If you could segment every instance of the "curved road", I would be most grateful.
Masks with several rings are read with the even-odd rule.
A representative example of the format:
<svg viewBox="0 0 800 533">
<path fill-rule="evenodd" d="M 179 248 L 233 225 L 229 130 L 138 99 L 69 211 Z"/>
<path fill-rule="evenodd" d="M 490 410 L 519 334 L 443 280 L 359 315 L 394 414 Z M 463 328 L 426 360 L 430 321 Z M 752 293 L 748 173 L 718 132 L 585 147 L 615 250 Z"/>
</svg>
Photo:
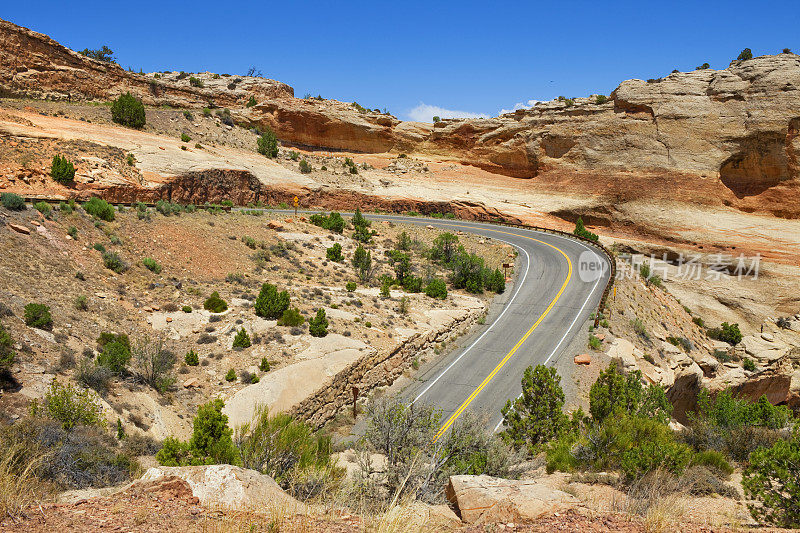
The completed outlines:
<svg viewBox="0 0 800 533">
<path fill-rule="evenodd" d="M 584 334 L 582 326 L 598 305 L 609 276 L 608 262 L 603 253 L 588 244 L 559 235 L 483 223 L 385 215 L 369 217 L 399 222 L 433 226 L 443 230 L 468 232 L 506 242 L 519 250 L 516 267 L 516 280 L 504 308 L 480 335 L 469 344 L 441 359 L 402 393 L 407 399 L 434 404 L 442 409 L 444 423 L 438 434 L 445 433 L 466 409 L 487 416 L 492 430 L 498 430 L 502 423 L 501 409 L 508 399 L 521 395 L 520 381 L 525 369 L 531 365 L 552 363 L 557 360 L 576 335 Z M 593 276 L 584 275 L 590 262 L 595 272 L 603 272 Z"/>
</svg>

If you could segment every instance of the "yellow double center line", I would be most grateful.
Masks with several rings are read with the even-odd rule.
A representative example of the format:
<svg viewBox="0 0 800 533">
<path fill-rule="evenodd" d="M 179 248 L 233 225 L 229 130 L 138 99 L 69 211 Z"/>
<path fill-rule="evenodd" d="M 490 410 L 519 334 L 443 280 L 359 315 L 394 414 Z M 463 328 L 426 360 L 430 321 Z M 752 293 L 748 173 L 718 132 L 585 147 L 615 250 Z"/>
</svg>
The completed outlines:
<svg viewBox="0 0 800 533">
<path fill-rule="evenodd" d="M 559 291 L 546 309 L 531 327 L 505 356 L 492 371 L 470 395 L 449 418 L 438 431 L 434 438 L 434 441 L 438 440 L 452 425 L 484 388 L 492 381 L 495 376 L 514 355 L 519 348 L 549 313 L 562 295 L 572 276 L 573 268 L 572 263 L 566 253 L 557 247 L 543 241 L 528 236 L 491 229 L 486 229 L 489 231 L 525 238 L 548 246 L 559 252 L 566 259 L 568 266 L 568 274 Z M 452 226 L 461 227 L 471 227 L 452 224 Z"/>
</svg>

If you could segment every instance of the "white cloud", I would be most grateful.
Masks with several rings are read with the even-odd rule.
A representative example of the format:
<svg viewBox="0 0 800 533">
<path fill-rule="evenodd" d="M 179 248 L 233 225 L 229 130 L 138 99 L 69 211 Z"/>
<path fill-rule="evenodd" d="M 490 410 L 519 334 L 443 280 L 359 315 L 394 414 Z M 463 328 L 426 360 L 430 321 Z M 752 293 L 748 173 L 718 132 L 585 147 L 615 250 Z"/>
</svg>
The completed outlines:
<svg viewBox="0 0 800 533">
<path fill-rule="evenodd" d="M 519 102 L 514 105 L 512 109 L 501 109 L 499 114 L 502 115 L 502 114 L 511 113 L 518 110 L 523 109 L 530 109 L 538 103 L 543 102 L 539 100 L 531 99 L 524 103 L 523 102 Z"/>
<path fill-rule="evenodd" d="M 465 111 L 447 109 L 437 106 L 428 105 L 421 102 L 415 107 L 408 112 L 409 118 L 414 121 L 425 122 L 432 122 L 434 115 L 443 118 L 489 118 L 486 114 L 477 113 Z"/>
</svg>

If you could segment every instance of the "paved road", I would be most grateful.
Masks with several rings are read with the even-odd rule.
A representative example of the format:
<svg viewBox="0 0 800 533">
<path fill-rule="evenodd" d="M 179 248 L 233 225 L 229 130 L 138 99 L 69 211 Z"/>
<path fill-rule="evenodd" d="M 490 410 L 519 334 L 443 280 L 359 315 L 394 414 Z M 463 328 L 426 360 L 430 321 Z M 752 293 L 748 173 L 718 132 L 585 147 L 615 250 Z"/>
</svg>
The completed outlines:
<svg viewBox="0 0 800 533">
<path fill-rule="evenodd" d="M 520 380 L 526 367 L 542 363 L 546 364 L 556 362 L 575 335 L 588 335 L 582 327 L 599 302 L 609 274 L 607 261 L 601 252 L 587 244 L 561 236 L 508 227 L 461 221 L 445 221 L 404 217 L 385 216 L 379 217 L 406 223 L 430 225 L 450 231 L 460 230 L 507 242 L 519 250 L 515 285 L 509 287 L 510 296 L 505 306 L 487 328 L 468 345 L 448 355 L 427 371 L 402 393 L 410 400 L 434 404 L 442 409 L 444 424 L 439 433 L 445 432 L 466 409 L 487 416 L 492 430 L 498 430 L 503 419 L 499 411 L 507 400 L 521 394 Z M 581 262 L 591 261 L 598 267 L 604 267 L 603 274 L 584 281 L 579 273 Z"/>
<path fill-rule="evenodd" d="M 464 231 L 506 242 L 518 250 L 515 284 L 506 288 L 510 293 L 504 307 L 477 337 L 464 347 L 448 354 L 421 375 L 401 394 L 411 401 L 433 404 L 442 409 L 444 423 L 439 433 L 444 433 L 463 412 L 469 410 L 488 418 L 491 430 L 498 430 L 502 423 L 501 409 L 508 399 L 521 395 L 520 381 L 526 367 L 540 363 L 551 364 L 558 360 L 576 335 L 588 335 L 582 326 L 597 307 L 609 276 L 609 268 L 604 254 L 592 246 L 563 236 L 484 223 L 399 216 L 370 214 L 367 218 L 387 220 L 418 225 L 431 225 L 446 231 Z M 580 275 L 582 267 L 590 263 L 603 272 L 593 277 Z"/>
</svg>

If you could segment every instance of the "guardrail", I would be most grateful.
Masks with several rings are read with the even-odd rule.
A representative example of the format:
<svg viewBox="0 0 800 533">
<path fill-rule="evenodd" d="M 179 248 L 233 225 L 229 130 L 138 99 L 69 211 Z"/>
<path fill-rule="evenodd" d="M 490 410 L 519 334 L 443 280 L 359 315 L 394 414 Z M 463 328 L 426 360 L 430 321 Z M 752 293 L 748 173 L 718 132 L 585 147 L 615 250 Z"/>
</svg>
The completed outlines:
<svg viewBox="0 0 800 533">
<path fill-rule="evenodd" d="M 502 221 L 494 219 L 479 219 L 475 221 L 547 233 L 554 234 L 575 240 L 581 241 L 598 249 L 607 257 L 610 267 L 610 275 L 605 287 L 595 315 L 594 327 L 598 326 L 601 314 L 606 307 L 608 297 L 613 287 L 617 272 L 616 259 L 612 252 L 598 242 L 572 233 L 556 229 Z M 23 197 L 26 202 L 32 202 L 45 201 L 51 203 L 56 203 L 65 200 L 36 195 Z M 218 208 L 230 212 L 231 206 L 224 206 L 206 204 L 194 206 L 198 209 Z M 155 206 L 155 202 L 114 202 L 115 205 L 133 206 L 142 203 L 150 207 Z"/>
</svg>

